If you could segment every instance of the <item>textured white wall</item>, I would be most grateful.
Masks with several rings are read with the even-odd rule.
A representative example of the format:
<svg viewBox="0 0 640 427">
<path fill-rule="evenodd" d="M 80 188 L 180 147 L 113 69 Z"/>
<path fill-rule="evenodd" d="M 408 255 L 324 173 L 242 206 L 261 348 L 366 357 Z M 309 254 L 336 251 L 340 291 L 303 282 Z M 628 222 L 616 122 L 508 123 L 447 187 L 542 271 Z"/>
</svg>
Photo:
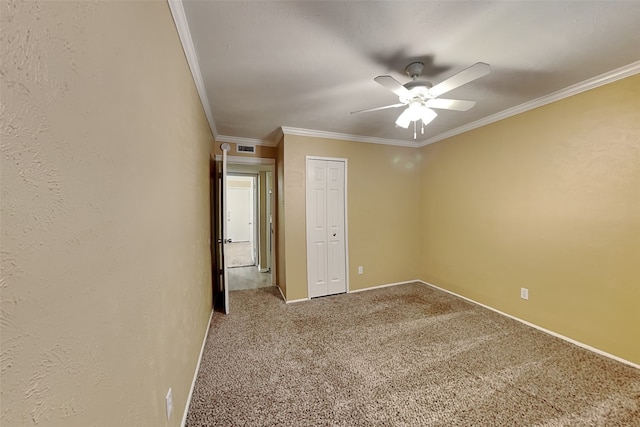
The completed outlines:
<svg viewBox="0 0 640 427">
<path fill-rule="evenodd" d="M 0 329 L 1 404 L 0 423 L 4 426 L 42 425 L 51 426 L 152 426 L 179 425 L 211 308 L 208 177 L 210 133 L 166 2 L 10 2 L 2 1 L 1 6 L 1 216 L 1 295 Z M 173 387 L 174 415 L 166 420 L 164 398 L 168 388 Z"/>
</svg>

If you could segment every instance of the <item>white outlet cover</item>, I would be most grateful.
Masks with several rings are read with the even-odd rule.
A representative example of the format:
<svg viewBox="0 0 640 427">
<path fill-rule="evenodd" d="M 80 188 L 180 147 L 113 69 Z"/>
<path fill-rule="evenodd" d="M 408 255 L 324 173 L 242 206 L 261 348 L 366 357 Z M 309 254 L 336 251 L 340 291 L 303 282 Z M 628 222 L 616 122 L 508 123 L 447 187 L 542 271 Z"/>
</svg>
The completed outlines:
<svg viewBox="0 0 640 427">
<path fill-rule="evenodd" d="M 166 405 L 167 419 L 170 419 L 172 412 L 173 408 L 172 399 L 172 388 L 169 388 L 168 392 L 166 396 Z"/>
<path fill-rule="evenodd" d="M 363 274 L 363 266 L 359 266 L 358 269 L 358 274 Z"/>
<path fill-rule="evenodd" d="M 528 300 L 528 289 L 526 288 L 521 288 L 521 298 L 527 300 Z"/>
</svg>

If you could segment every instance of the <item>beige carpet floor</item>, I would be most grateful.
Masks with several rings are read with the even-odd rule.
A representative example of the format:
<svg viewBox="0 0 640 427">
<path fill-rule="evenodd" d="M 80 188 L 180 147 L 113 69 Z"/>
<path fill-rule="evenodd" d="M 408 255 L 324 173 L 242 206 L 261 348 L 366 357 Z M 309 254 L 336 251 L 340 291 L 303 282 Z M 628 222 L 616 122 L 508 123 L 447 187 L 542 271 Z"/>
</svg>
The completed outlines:
<svg viewBox="0 0 640 427">
<path fill-rule="evenodd" d="M 285 305 L 275 287 L 231 292 L 231 315 L 214 314 L 187 420 L 187 426 L 597 426 L 640 426 L 640 370 L 600 356 L 490 311 L 422 284 L 415 283 Z"/>
</svg>

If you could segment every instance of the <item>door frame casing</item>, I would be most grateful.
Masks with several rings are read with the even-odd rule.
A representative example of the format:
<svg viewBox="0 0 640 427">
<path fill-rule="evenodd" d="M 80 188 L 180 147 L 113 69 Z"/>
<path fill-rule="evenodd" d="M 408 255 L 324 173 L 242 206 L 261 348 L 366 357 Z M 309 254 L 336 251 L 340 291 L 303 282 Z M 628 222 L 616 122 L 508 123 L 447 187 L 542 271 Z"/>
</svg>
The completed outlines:
<svg viewBox="0 0 640 427">
<path fill-rule="evenodd" d="M 270 172 L 272 177 L 271 184 L 275 185 L 275 179 L 274 181 L 276 160 L 271 158 L 237 156 L 227 155 L 227 161 L 228 169 L 235 174 L 243 174 L 241 173 L 253 174 L 253 171 L 249 172 L 244 167 L 254 168 L 255 167 Z M 272 233 L 269 251 L 271 255 L 270 271 L 271 281 L 272 285 L 278 286 L 276 279 L 277 275 L 277 257 L 275 245 L 275 239 Z M 270 205 L 272 218 L 275 220 L 275 189 L 271 187 L 272 193 L 268 196 L 272 198 Z M 221 161 L 223 156 L 217 153 L 213 158 L 217 161 Z M 273 233 L 277 232 L 274 227 Z M 272 225 L 275 227 L 275 221 Z"/>
<path fill-rule="evenodd" d="M 344 238 L 345 260 L 345 284 L 346 286 L 345 293 L 350 293 L 349 278 L 349 260 L 348 231 L 348 158 L 342 158 L 308 155 L 305 158 L 305 183 L 305 241 L 306 267 L 308 270 L 308 254 L 307 209 L 307 177 L 310 160 L 331 161 L 341 162 L 344 163 Z M 309 279 L 309 273 L 307 269 L 307 299 L 311 299 L 311 285 Z"/>
</svg>

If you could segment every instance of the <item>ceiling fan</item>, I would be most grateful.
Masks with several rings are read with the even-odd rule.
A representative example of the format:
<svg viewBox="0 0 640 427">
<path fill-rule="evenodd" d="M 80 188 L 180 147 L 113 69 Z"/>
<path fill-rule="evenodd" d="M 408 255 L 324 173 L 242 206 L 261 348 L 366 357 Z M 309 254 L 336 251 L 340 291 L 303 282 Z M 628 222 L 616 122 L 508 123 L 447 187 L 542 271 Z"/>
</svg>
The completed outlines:
<svg viewBox="0 0 640 427">
<path fill-rule="evenodd" d="M 439 96 L 490 73 L 490 64 L 479 62 L 434 86 L 430 82 L 418 79 L 424 68 L 424 64 L 420 62 L 413 62 L 406 67 L 405 71 L 413 80 L 403 85 L 395 79 L 388 75 L 378 76 L 373 80 L 395 93 L 399 98 L 400 103 L 375 108 L 356 111 L 350 114 L 375 111 L 392 108 L 407 107 L 396 120 L 396 125 L 406 129 L 412 121 L 414 125 L 414 140 L 417 136 L 417 122 L 421 120 L 422 133 L 424 133 L 424 126 L 433 120 L 438 114 L 431 109 L 444 109 L 460 111 L 467 111 L 475 105 L 475 101 L 436 98 Z"/>
</svg>

